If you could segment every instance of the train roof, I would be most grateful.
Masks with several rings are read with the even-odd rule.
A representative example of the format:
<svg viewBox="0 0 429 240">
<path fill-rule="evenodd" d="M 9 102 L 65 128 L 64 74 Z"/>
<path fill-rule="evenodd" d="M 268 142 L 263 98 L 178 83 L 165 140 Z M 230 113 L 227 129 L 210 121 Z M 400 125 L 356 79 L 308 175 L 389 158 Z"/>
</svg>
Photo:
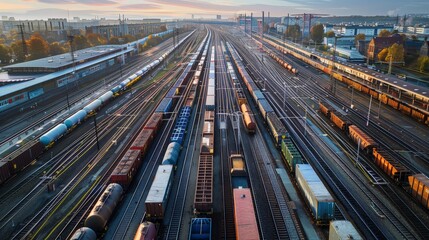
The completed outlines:
<svg viewBox="0 0 429 240">
<path fill-rule="evenodd" d="M 169 183 L 173 168 L 173 165 L 159 165 L 158 169 L 146 199 L 146 202 L 152 202 L 156 203 L 159 202 L 163 202 L 166 193 L 169 186 Z"/>
<path fill-rule="evenodd" d="M 319 201 L 319 202 L 334 201 L 334 200 L 329 192 L 325 186 L 312 167 L 308 164 L 298 164 L 297 163 L 296 168 L 297 175 L 301 175 L 304 181 L 305 179 L 307 186 L 308 186 Z"/>
<path fill-rule="evenodd" d="M 254 239 L 259 239 L 259 234 L 253 202 L 251 192 L 249 188 L 237 188 L 233 190 L 234 201 L 235 211 L 235 221 L 238 228 L 236 229 L 237 235 L 237 239 L 245 239 L 249 240 Z"/>
</svg>

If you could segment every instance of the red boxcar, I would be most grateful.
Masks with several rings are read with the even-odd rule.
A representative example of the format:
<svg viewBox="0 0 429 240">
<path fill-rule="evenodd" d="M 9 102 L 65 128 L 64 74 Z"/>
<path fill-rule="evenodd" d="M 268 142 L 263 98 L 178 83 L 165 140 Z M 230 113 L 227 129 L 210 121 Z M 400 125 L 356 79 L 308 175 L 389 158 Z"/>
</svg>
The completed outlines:
<svg viewBox="0 0 429 240">
<path fill-rule="evenodd" d="M 112 173 L 110 177 L 110 183 L 117 183 L 121 185 L 124 189 L 127 189 L 133 178 L 141 163 L 141 161 L 140 150 L 128 150 L 122 158 Z"/>
<path fill-rule="evenodd" d="M 163 113 L 159 113 L 161 112 L 157 113 L 153 113 L 151 117 L 149 119 L 145 125 L 143 129 L 151 129 L 155 130 L 155 133 L 159 128 L 159 127 L 161 124 L 163 116 Z"/>
<path fill-rule="evenodd" d="M 239 239 L 246 240 L 255 240 L 259 239 L 259 233 L 252 197 L 251 192 L 249 188 L 240 188 L 236 189 L 233 189 L 235 219 L 236 239 L 241 240 Z"/>
</svg>

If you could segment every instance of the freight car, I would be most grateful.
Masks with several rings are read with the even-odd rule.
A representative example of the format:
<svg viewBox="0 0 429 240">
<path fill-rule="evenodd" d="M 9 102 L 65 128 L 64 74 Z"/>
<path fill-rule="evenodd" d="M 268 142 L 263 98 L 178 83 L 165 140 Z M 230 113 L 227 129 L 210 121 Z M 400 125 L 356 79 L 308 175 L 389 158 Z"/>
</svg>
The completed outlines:
<svg viewBox="0 0 429 240">
<path fill-rule="evenodd" d="M 259 231 L 254 208 L 251 192 L 249 188 L 237 188 L 233 190 L 234 206 L 234 212 L 235 218 L 234 218 L 236 233 L 236 239 L 243 240 L 256 240 L 260 239 L 259 235 Z"/>
<path fill-rule="evenodd" d="M 410 188 L 411 195 L 421 204 L 422 204 L 425 209 L 429 209 L 429 179 L 426 175 L 419 173 L 421 174 L 415 174 L 411 176 L 408 177 L 408 180 Z"/>
<path fill-rule="evenodd" d="M 173 165 L 160 165 L 157 170 L 156 174 L 151 186 L 145 202 L 146 216 L 151 219 L 163 219 L 168 198 L 169 192 L 173 177 Z"/>
<path fill-rule="evenodd" d="M 310 208 L 317 223 L 318 224 L 326 224 L 333 219 L 334 215 L 335 206 L 335 202 L 331 195 L 313 169 L 310 165 L 306 164 L 297 164 L 295 173 L 297 181 L 299 187 L 303 193 L 306 201 Z"/>
<path fill-rule="evenodd" d="M 128 188 L 132 181 L 134 176 L 141 164 L 141 155 L 140 150 L 135 150 L 129 149 L 124 155 L 116 166 L 111 175 L 110 176 L 110 183 L 116 183 L 120 184 L 123 188 L 125 191 Z"/>
<path fill-rule="evenodd" d="M 354 239 L 352 240 L 363 240 L 363 239 L 359 233 L 350 221 L 344 220 L 335 220 L 337 221 L 332 221 L 330 222 L 329 233 L 329 240 Z"/>
<path fill-rule="evenodd" d="M 140 223 L 135 235 L 134 240 L 156 240 L 157 238 L 157 231 L 156 227 L 154 223 L 145 221 L 146 222 Z"/>
<path fill-rule="evenodd" d="M 74 233 L 70 239 L 71 240 L 96 240 L 97 238 L 97 236 L 95 232 L 90 228 L 86 227 L 82 227 L 82 228 L 77 229 Z"/>
<path fill-rule="evenodd" d="M 295 172 L 296 165 L 298 164 L 302 164 L 303 160 L 301 155 L 295 146 L 291 139 L 288 138 L 281 141 L 281 152 L 283 157 L 284 157 L 291 172 Z"/>
<path fill-rule="evenodd" d="M 360 145 L 360 149 L 361 149 L 369 153 L 373 150 L 371 149 L 377 146 L 377 145 L 375 141 L 364 132 L 356 126 L 354 125 L 350 125 L 348 128 L 348 133 L 350 137 L 356 144 Z"/>
<path fill-rule="evenodd" d="M 213 211 L 213 155 L 200 155 L 199 158 L 198 165 L 196 186 L 194 200 L 194 214 L 211 214 Z"/>
<path fill-rule="evenodd" d="M 85 227 L 91 228 L 94 232 L 99 233 L 103 232 L 106 226 L 106 225 L 114 211 L 116 206 L 121 199 L 123 192 L 123 188 L 119 184 L 115 183 L 110 183 L 107 187 L 94 206 L 88 217 L 86 218 L 85 223 Z"/>
<path fill-rule="evenodd" d="M 384 151 L 374 148 L 373 151 L 373 155 L 375 164 L 381 169 L 390 177 L 399 183 L 403 183 L 407 182 L 409 174 L 410 175 L 411 175 L 411 171 L 389 154 L 388 152 Z"/>
<path fill-rule="evenodd" d="M 212 225 L 212 221 L 211 218 L 192 218 L 191 221 L 189 233 L 189 240 L 211 240 Z"/>
<path fill-rule="evenodd" d="M 240 176 L 247 176 L 246 167 L 245 169 L 245 164 L 244 160 L 243 155 L 239 154 L 231 154 L 229 158 L 230 161 L 232 166 L 231 171 L 231 177 Z"/>
<path fill-rule="evenodd" d="M 256 125 L 254 117 L 252 112 L 249 107 L 246 103 L 242 103 L 240 107 L 243 115 L 243 122 L 246 128 L 247 132 L 251 133 L 255 133 Z"/>
</svg>

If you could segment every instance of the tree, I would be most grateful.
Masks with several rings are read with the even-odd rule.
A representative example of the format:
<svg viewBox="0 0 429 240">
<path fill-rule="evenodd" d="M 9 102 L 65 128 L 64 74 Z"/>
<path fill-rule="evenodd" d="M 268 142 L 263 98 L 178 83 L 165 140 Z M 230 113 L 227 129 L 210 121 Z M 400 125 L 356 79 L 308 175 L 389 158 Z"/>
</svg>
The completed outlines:
<svg viewBox="0 0 429 240">
<path fill-rule="evenodd" d="M 335 37 L 335 32 L 331 30 L 332 31 L 328 31 L 326 34 L 327 39 L 328 38 L 332 38 Z"/>
<path fill-rule="evenodd" d="M 355 44 L 359 43 L 358 42 L 358 41 L 363 40 L 367 39 L 366 38 L 366 35 L 362 33 L 360 33 L 356 35 L 355 38 Z"/>
<path fill-rule="evenodd" d="M 418 58 L 418 63 L 419 71 L 422 72 L 429 70 L 429 56 L 422 56 Z"/>
<path fill-rule="evenodd" d="M 321 43 L 323 40 L 324 28 L 322 24 L 318 24 L 316 25 L 315 25 L 310 29 L 311 39 L 317 43 Z"/>
<path fill-rule="evenodd" d="M 392 57 L 392 61 L 395 62 L 404 62 L 404 49 L 402 45 L 395 43 L 393 45 L 388 48 L 388 53 L 386 57 L 386 61 L 390 61 L 391 56 Z"/>
<path fill-rule="evenodd" d="M 386 48 L 382 49 L 378 54 L 377 57 L 379 61 L 385 61 L 388 54 L 388 48 Z"/>
<path fill-rule="evenodd" d="M 82 35 L 75 35 L 74 37 L 73 44 L 73 48 L 76 50 L 78 50 L 90 47 L 91 46 L 86 37 Z"/>
<path fill-rule="evenodd" d="M 114 36 L 112 36 L 109 40 L 109 44 L 120 44 L 119 38 Z"/>
<path fill-rule="evenodd" d="M 106 39 L 99 34 L 92 33 L 88 33 L 86 36 L 88 43 L 92 46 L 96 46 L 105 44 L 107 41 Z"/>
<path fill-rule="evenodd" d="M 14 61 L 19 62 L 24 62 L 26 57 L 23 49 L 23 44 L 21 40 L 17 40 L 11 44 L 11 48 L 15 57 L 14 60 Z"/>
<path fill-rule="evenodd" d="M 293 25 L 292 25 L 288 27 L 285 33 L 287 38 L 288 37 L 289 37 L 295 40 L 301 38 L 301 33 L 300 26 L 297 24 Z"/>
<path fill-rule="evenodd" d="M 380 37 L 387 37 L 391 35 L 391 32 L 385 29 L 384 29 L 380 31 L 378 35 Z"/>
<path fill-rule="evenodd" d="M 3 44 L 0 44 L 0 63 L 3 65 L 9 64 L 11 60 L 12 59 L 10 54 L 11 50 L 10 47 L 7 46 Z"/>
<path fill-rule="evenodd" d="M 136 39 L 134 36 L 127 34 L 128 35 L 124 35 L 124 37 L 123 37 L 125 41 L 125 43 L 129 43 L 137 40 Z"/>
<path fill-rule="evenodd" d="M 31 60 L 47 57 L 49 54 L 49 45 L 48 43 L 41 35 L 37 34 L 33 34 L 30 38 L 27 43 L 29 48 L 29 54 L 28 59 Z"/>
<path fill-rule="evenodd" d="M 161 25 L 160 27 L 160 31 L 163 32 L 167 31 L 167 29 L 166 25 Z"/>
<path fill-rule="evenodd" d="M 58 55 L 66 52 L 66 49 L 61 45 L 62 44 L 58 42 L 54 42 L 49 45 L 50 53 L 51 56 Z"/>
</svg>

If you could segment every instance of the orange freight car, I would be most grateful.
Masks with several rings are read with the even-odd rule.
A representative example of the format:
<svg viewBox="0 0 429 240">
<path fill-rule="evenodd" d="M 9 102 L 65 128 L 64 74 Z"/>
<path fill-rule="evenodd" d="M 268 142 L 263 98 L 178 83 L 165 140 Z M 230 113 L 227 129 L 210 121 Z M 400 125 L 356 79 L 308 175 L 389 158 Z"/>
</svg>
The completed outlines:
<svg viewBox="0 0 429 240">
<path fill-rule="evenodd" d="M 410 189 L 413 197 L 417 199 L 417 201 L 421 203 L 426 209 L 429 209 L 429 178 L 423 174 L 416 174 L 408 177 L 408 181 L 410 185 Z"/>
<path fill-rule="evenodd" d="M 403 165 L 392 157 L 391 155 L 384 151 L 378 150 L 375 147 L 373 150 L 373 154 L 374 160 L 377 166 L 381 169 L 390 177 L 396 181 L 401 183 L 406 182 L 408 177 L 411 173 L 410 170 Z"/>
<path fill-rule="evenodd" d="M 255 133 L 256 125 L 255 120 L 247 104 L 241 104 L 241 106 L 240 107 L 243 115 L 243 119 L 246 129 L 249 133 Z"/>
<path fill-rule="evenodd" d="M 348 124 L 347 119 L 346 121 L 346 116 L 337 111 L 331 111 L 330 114 L 330 118 L 331 120 L 336 126 L 342 130 L 345 130 Z"/>
<path fill-rule="evenodd" d="M 322 101 L 320 101 L 319 104 L 320 111 L 326 116 L 329 118 L 330 116 L 331 109 L 329 108 L 328 107 L 327 103 Z"/>
<path fill-rule="evenodd" d="M 360 141 L 360 147 L 361 149 L 366 151 L 369 153 L 372 149 L 374 147 L 377 145 L 375 141 L 364 132 L 356 126 L 354 125 L 350 125 L 349 128 L 349 135 L 350 137 L 354 142 L 358 144 Z"/>
<path fill-rule="evenodd" d="M 259 231 L 256 218 L 252 197 L 251 192 L 249 188 L 237 188 L 233 190 L 234 204 L 235 220 L 236 238 L 238 240 L 259 240 Z"/>
</svg>

